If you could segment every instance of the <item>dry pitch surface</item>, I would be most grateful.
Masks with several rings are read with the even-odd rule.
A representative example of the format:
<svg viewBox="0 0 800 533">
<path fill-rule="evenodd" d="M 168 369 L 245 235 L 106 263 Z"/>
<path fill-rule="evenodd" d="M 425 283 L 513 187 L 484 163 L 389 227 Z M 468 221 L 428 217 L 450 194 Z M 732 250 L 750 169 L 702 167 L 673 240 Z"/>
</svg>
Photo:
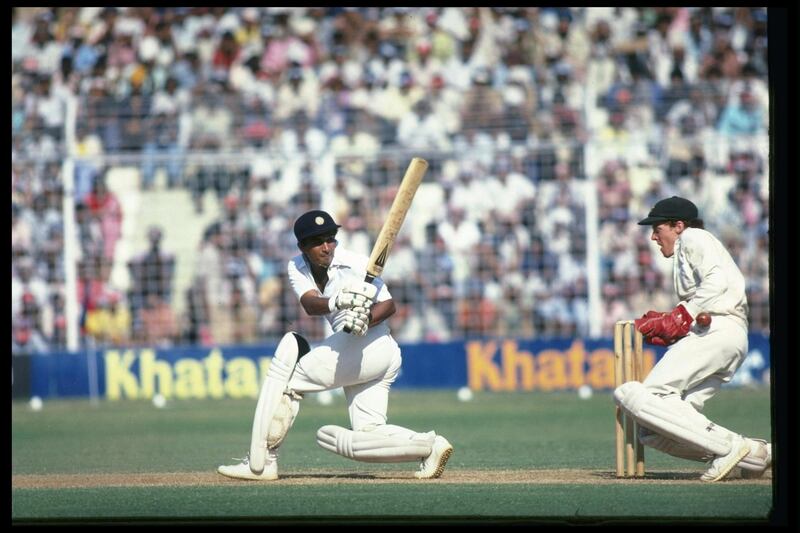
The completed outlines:
<svg viewBox="0 0 800 533">
<path fill-rule="evenodd" d="M 648 472 L 644 479 L 617 479 L 612 471 L 601 470 L 558 469 L 552 470 L 455 470 L 446 472 L 440 479 L 424 481 L 425 483 L 480 484 L 533 484 L 537 485 L 558 484 L 658 484 L 665 485 L 702 483 L 699 478 L 701 472 L 696 470 L 659 472 Z M 211 486 L 250 484 L 261 482 L 231 479 L 213 472 L 173 472 L 153 473 L 12 475 L 12 489 L 24 489 L 97 488 L 102 487 Z M 378 473 L 314 471 L 281 472 L 279 480 L 267 483 L 286 485 L 328 485 L 368 483 L 394 484 L 401 483 L 424 483 L 414 478 L 412 472 L 382 472 Z M 721 483 L 768 485 L 772 483 L 772 473 L 769 469 L 762 478 L 756 479 L 742 479 L 736 476 Z"/>
</svg>

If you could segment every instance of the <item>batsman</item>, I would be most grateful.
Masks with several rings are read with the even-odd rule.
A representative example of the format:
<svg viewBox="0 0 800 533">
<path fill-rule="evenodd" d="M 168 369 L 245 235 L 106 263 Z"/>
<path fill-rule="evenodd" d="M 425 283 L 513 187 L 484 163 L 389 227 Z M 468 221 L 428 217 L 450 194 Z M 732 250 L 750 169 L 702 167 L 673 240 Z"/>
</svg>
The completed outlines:
<svg viewBox="0 0 800 533">
<path fill-rule="evenodd" d="M 760 477 L 772 462 L 771 444 L 764 440 L 745 437 L 711 421 L 702 413 L 705 402 L 712 398 L 724 383 L 729 382 L 746 357 L 748 350 L 748 307 L 745 291 L 745 279 L 729 253 L 718 239 L 705 229 L 696 206 L 689 200 L 675 196 L 659 201 L 639 224 L 652 226 L 651 239 L 657 243 L 663 256 L 672 259 L 673 281 L 679 304 L 669 312 L 650 311 L 634 322 L 646 343 L 670 347 L 642 382 L 628 381 L 614 390 L 614 401 L 638 422 L 640 429 L 638 437 L 643 444 L 677 457 L 709 463 L 700 480 L 708 482 L 720 481 L 740 470 L 742 477 Z M 711 321 L 697 320 L 700 313 L 709 313 Z"/>
<path fill-rule="evenodd" d="M 312 344 L 296 332 L 289 332 L 279 342 L 263 382 L 254 414 L 249 454 L 237 464 L 218 466 L 218 472 L 227 477 L 252 480 L 278 480 L 278 451 L 299 412 L 300 402 L 307 393 L 343 388 L 347 404 L 350 428 L 327 424 L 317 430 L 316 441 L 323 449 L 353 460 L 376 463 L 419 462 L 420 468 L 414 474 L 417 479 L 439 478 L 454 448 L 444 437 L 432 431 L 421 433 L 387 422 L 389 391 L 401 368 L 401 350 L 392 336 L 386 321 L 396 310 L 391 294 L 379 276 L 370 283 L 365 281 L 369 258 L 338 247 L 336 236 L 340 227 L 326 211 L 312 210 L 300 216 L 293 226 L 300 253 L 287 263 L 288 278 L 302 308 L 308 315 L 326 317 L 334 332 L 319 343 Z"/>
</svg>

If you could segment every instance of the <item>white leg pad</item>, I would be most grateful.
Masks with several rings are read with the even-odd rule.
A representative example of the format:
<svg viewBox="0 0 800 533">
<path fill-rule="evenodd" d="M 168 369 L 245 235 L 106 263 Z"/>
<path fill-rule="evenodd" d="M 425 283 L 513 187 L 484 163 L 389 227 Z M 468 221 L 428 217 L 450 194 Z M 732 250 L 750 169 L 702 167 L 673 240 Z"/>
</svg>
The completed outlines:
<svg viewBox="0 0 800 533">
<path fill-rule="evenodd" d="M 421 433 L 415 433 L 402 427 L 389 425 L 377 426 L 371 426 L 365 430 L 354 431 L 335 425 L 327 425 L 320 428 L 317 433 L 317 442 L 322 448 L 342 456 L 358 461 L 376 463 L 408 462 L 417 461 L 430 455 L 435 437 L 435 432 Z"/>
<path fill-rule="evenodd" d="M 287 391 L 282 396 L 271 420 L 269 426 L 267 438 L 267 445 L 269 450 L 276 450 L 283 442 L 289 430 L 292 426 L 300 408 L 300 401 L 303 396 L 293 391 Z"/>
<path fill-rule="evenodd" d="M 249 459 L 251 471 L 256 474 L 260 474 L 264 469 L 268 452 L 268 435 L 274 414 L 281 401 L 298 359 L 310 350 L 307 341 L 299 335 L 293 332 L 289 332 L 282 338 L 277 347 L 268 369 L 260 391 L 253 422 Z"/>
<path fill-rule="evenodd" d="M 666 398 L 650 393 L 641 382 L 631 381 L 618 386 L 614 392 L 615 402 L 632 416 L 641 425 L 669 438 L 699 448 L 719 457 L 729 453 L 734 433 L 713 423 L 680 398 Z"/>
<path fill-rule="evenodd" d="M 758 439 L 747 438 L 745 439 L 750 445 L 750 453 L 736 465 L 744 470 L 761 472 L 771 466 L 771 444 L 764 440 Z"/>
<path fill-rule="evenodd" d="M 701 462 L 706 462 L 713 459 L 713 455 L 700 448 L 668 438 L 652 431 L 640 425 L 639 430 L 639 439 L 642 444 L 662 452 L 676 457 Z"/>
</svg>

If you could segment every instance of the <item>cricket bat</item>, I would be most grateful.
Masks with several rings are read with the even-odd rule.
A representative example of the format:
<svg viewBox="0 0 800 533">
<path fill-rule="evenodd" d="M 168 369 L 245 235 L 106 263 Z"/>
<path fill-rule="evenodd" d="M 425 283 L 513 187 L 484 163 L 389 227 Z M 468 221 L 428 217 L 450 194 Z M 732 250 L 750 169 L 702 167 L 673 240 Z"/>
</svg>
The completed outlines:
<svg viewBox="0 0 800 533">
<path fill-rule="evenodd" d="M 428 168 L 428 162 L 421 158 L 415 157 L 411 161 L 407 169 L 382 227 L 370 255 L 366 271 L 365 282 L 372 283 L 375 278 L 379 277 L 384 269 L 390 252 L 400 230 L 418 188 Z M 349 333 L 348 328 L 344 329 Z"/>
</svg>

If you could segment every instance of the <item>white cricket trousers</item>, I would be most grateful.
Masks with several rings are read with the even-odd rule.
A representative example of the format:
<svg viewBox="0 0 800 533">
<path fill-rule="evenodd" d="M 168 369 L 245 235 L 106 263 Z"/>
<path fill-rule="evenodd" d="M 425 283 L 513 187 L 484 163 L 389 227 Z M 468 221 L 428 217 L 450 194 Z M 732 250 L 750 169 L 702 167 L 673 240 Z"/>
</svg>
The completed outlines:
<svg viewBox="0 0 800 533">
<path fill-rule="evenodd" d="M 730 381 L 746 357 L 748 350 L 748 339 L 746 329 L 740 321 L 724 316 L 714 316 L 711 325 L 706 329 L 695 325 L 688 335 L 670 347 L 644 380 L 643 383 L 651 393 L 664 396 L 677 393 L 684 401 L 689 402 L 696 410 L 701 412 L 706 401 L 714 396 L 722 384 Z"/>
<path fill-rule="evenodd" d="M 352 430 L 357 431 L 368 425 L 382 425 L 387 423 L 388 396 L 391 385 L 397 377 L 402 361 L 400 348 L 385 325 L 378 325 L 362 338 L 342 331 L 333 334 L 319 343 L 311 344 L 311 349 L 298 362 L 288 387 L 299 393 L 324 391 L 342 387 L 345 393 Z"/>
</svg>

